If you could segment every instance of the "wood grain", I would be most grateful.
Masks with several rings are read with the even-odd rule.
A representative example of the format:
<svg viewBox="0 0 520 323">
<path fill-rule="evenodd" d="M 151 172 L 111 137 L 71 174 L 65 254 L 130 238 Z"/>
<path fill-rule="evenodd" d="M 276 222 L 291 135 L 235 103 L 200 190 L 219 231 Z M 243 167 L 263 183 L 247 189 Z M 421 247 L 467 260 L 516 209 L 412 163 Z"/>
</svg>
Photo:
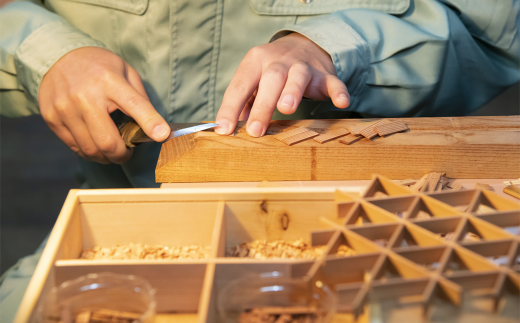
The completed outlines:
<svg viewBox="0 0 520 323">
<path fill-rule="evenodd" d="M 446 172 L 448 177 L 461 178 L 520 178 L 520 116 L 501 117 L 467 117 L 387 119 L 391 121 L 400 120 L 409 126 L 410 132 L 395 134 L 387 138 L 363 139 L 350 145 L 345 145 L 336 140 L 323 145 L 313 140 L 308 140 L 289 147 L 274 138 L 273 134 L 282 133 L 286 128 L 303 127 L 321 133 L 358 124 L 364 120 L 326 120 L 272 121 L 265 137 L 251 138 L 242 128 L 235 130 L 236 136 L 220 136 L 212 132 L 200 132 L 190 136 L 183 136 L 166 142 L 163 146 L 156 170 L 156 182 L 163 182 L 270 181 L 297 180 L 342 180 L 369 179 L 372 173 L 378 173 L 393 179 L 420 178 L 423 174 L 433 172 Z"/>
</svg>

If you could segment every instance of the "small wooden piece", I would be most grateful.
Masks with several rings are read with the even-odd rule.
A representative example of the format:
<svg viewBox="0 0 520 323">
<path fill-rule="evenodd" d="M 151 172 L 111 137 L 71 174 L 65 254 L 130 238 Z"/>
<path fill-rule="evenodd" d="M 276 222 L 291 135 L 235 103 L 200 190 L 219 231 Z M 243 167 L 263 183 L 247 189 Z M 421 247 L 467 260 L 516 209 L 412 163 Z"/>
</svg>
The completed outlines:
<svg viewBox="0 0 520 323">
<path fill-rule="evenodd" d="M 340 143 L 342 143 L 348 145 L 349 145 L 362 139 L 364 137 L 360 135 L 356 135 L 350 134 L 340 139 Z"/>
<path fill-rule="evenodd" d="M 403 122 L 399 121 L 395 121 L 393 122 L 389 122 L 384 124 L 380 124 L 375 126 L 375 130 L 379 136 L 383 137 L 392 134 L 409 130 L 408 128 Z"/>
<path fill-rule="evenodd" d="M 303 141 L 319 136 L 319 134 L 318 133 L 308 129 L 304 127 L 301 127 L 296 129 L 285 132 L 275 136 L 275 140 L 276 139 L 290 146 Z"/>
<path fill-rule="evenodd" d="M 475 188 L 475 189 L 479 189 L 484 190 L 494 191 L 492 186 L 488 185 L 490 184 L 482 183 L 476 183 Z"/>
<path fill-rule="evenodd" d="M 520 188 L 516 186 L 511 185 L 506 187 L 503 190 L 503 192 L 512 196 L 518 199 L 520 199 Z"/>
<path fill-rule="evenodd" d="M 348 135 L 350 133 L 347 129 L 341 128 L 336 129 L 332 130 L 325 134 L 322 134 L 314 138 L 314 140 L 322 144 L 335 139 Z"/>
<path fill-rule="evenodd" d="M 377 126 L 389 123 L 389 121 L 385 119 L 382 119 L 367 127 L 358 132 L 366 138 L 371 139 L 377 136 L 378 135 L 375 129 L 376 129 Z"/>
<path fill-rule="evenodd" d="M 452 183 L 450 186 L 452 190 L 459 191 L 459 190 L 463 190 L 464 188 L 462 184 L 458 183 Z"/>
<path fill-rule="evenodd" d="M 444 173 L 437 173 L 433 172 L 428 174 L 425 180 L 425 184 L 424 185 L 421 189 L 420 191 L 423 192 L 433 192 L 435 191 L 440 180 Z"/>
</svg>

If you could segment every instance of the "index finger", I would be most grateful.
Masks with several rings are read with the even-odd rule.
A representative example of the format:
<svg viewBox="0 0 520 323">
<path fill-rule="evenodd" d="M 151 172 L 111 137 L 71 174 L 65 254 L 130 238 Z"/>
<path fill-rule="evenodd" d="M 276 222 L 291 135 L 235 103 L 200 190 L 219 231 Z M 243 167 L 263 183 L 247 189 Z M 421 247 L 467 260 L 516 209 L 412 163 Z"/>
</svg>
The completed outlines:
<svg viewBox="0 0 520 323">
<path fill-rule="evenodd" d="M 119 106 L 121 110 L 134 119 L 148 136 L 154 140 L 160 142 L 166 140 L 171 131 L 170 128 L 164 119 L 155 109 L 148 99 L 144 97 L 123 78 L 122 77 L 115 81 L 109 91 L 108 96 Z"/>
<path fill-rule="evenodd" d="M 216 122 L 219 126 L 215 128 L 215 132 L 222 135 L 227 135 L 233 132 L 236 126 L 237 122 L 242 110 L 257 87 L 260 79 L 261 71 L 261 67 L 257 64 L 250 63 L 249 60 L 244 59 L 239 66 L 228 87 L 225 92 L 222 104 L 217 115 Z"/>
</svg>

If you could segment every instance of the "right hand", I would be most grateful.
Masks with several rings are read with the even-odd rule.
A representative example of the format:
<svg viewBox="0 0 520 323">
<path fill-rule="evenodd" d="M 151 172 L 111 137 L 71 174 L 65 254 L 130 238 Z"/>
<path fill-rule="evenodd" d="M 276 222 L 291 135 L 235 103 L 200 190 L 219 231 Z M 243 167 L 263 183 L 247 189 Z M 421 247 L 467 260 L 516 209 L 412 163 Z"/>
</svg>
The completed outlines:
<svg viewBox="0 0 520 323">
<path fill-rule="evenodd" d="M 157 141 L 165 141 L 170 133 L 170 129 L 167 123 L 156 111 L 150 102 L 141 81 L 139 74 L 120 57 L 105 49 L 94 47 L 85 47 L 71 51 L 57 61 L 45 75 L 40 86 L 38 100 L 43 119 L 62 141 L 83 158 L 105 164 L 114 163 L 121 164 L 127 161 L 132 155 L 132 148 L 127 148 L 116 126 L 110 116 L 112 112 L 118 109 L 135 120 L 149 137 Z"/>
</svg>

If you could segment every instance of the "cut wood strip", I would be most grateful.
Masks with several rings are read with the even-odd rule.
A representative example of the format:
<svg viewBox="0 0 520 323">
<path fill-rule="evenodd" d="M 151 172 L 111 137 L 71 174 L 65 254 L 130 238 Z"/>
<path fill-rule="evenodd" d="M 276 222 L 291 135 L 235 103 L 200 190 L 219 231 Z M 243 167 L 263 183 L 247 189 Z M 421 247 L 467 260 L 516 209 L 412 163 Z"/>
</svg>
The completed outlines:
<svg viewBox="0 0 520 323">
<path fill-rule="evenodd" d="M 512 185 L 508 186 L 503 189 L 503 192 L 512 196 L 518 199 L 520 199 L 520 188 Z"/>
<path fill-rule="evenodd" d="M 484 190 L 494 191 L 492 186 L 488 185 L 490 184 L 482 183 L 476 183 L 475 188 L 475 189 L 479 189 Z"/>
<path fill-rule="evenodd" d="M 322 144 L 329 141 L 342 137 L 349 134 L 350 133 L 347 129 L 343 128 L 340 128 L 332 130 L 325 134 L 322 134 L 314 138 L 314 140 Z"/>
<path fill-rule="evenodd" d="M 409 130 L 408 128 L 403 122 L 399 121 L 393 121 L 395 122 L 390 122 L 378 125 L 374 127 L 378 135 L 382 137 L 385 136 L 392 134 Z"/>
<path fill-rule="evenodd" d="M 364 137 L 360 136 L 354 135 L 353 134 L 349 134 L 340 140 L 340 143 L 347 144 L 345 145 L 349 145 L 362 139 Z"/>
<path fill-rule="evenodd" d="M 389 123 L 389 121 L 385 119 L 382 119 L 371 125 L 365 128 L 360 131 L 360 134 L 369 139 L 371 139 L 377 136 L 378 135 L 375 129 L 375 127 L 388 123 Z"/>
<path fill-rule="evenodd" d="M 458 191 L 464 189 L 463 185 L 459 183 L 453 183 L 452 182 L 451 187 L 453 190 Z"/>
<path fill-rule="evenodd" d="M 361 131 L 367 127 L 373 125 L 380 120 L 376 120 L 374 121 L 356 124 L 347 127 L 351 134 L 358 136 L 356 135 L 360 135 L 360 131 Z"/>
<path fill-rule="evenodd" d="M 422 187 L 420 191 L 423 192 L 434 192 L 436 188 L 439 181 L 444 174 L 442 173 L 437 173 L 433 172 L 428 174 L 425 180 L 425 183 L 423 187 Z"/>
<path fill-rule="evenodd" d="M 306 140 L 311 139 L 319 135 L 319 133 L 309 130 L 308 131 L 301 133 L 298 134 L 282 140 L 279 141 L 281 141 L 289 146 Z"/>
<path fill-rule="evenodd" d="M 274 136 L 275 139 L 282 141 L 296 135 L 309 131 L 309 129 L 305 127 L 298 127 L 300 128 L 292 129 L 292 130 L 280 133 Z"/>
</svg>

